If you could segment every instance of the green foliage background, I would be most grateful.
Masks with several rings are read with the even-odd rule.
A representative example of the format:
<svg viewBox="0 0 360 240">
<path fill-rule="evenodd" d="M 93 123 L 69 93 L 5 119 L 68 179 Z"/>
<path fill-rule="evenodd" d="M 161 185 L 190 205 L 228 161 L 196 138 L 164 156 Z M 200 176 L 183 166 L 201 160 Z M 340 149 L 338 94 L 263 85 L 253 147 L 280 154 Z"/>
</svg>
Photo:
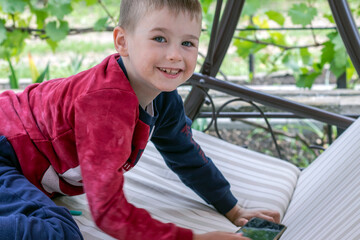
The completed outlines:
<svg viewBox="0 0 360 240">
<path fill-rule="evenodd" d="M 297 1 L 288 1 L 274 0 L 270 1 L 258 0 L 246 1 L 241 17 L 239 27 L 244 29 L 236 33 L 233 44 L 236 48 L 236 52 L 242 59 L 246 59 L 250 54 L 255 54 L 259 56 L 257 59 L 257 65 L 262 65 L 268 74 L 274 72 L 285 69 L 290 71 L 295 77 L 297 86 L 303 88 L 311 88 L 316 78 L 322 74 L 325 67 L 331 68 L 329 69 L 337 78 L 345 73 L 348 80 L 348 87 L 354 87 L 358 80 L 355 70 L 347 54 L 341 38 L 336 29 L 329 29 L 325 31 L 319 31 L 312 28 L 330 26 L 336 26 L 327 1 L 313 1 L 309 0 Z M 208 28 L 211 26 L 212 15 L 210 10 L 215 1 L 205 0 L 202 1 L 204 8 L 205 16 L 204 20 Z M 357 21 L 360 14 L 360 2 L 356 1 L 349 1 L 353 15 Z M 302 29 L 307 31 L 294 31 L 296 30 L 283 31 L 282 28 L 289 27 Z M 271 28 L 276 30 L 262 31 L 262 30 Z M 253 76 L 249 76 L 250 81 Z"/>
<path fill-rule="evenodd" d="M 340 36 L 334 28 L 324 31 L 309 30 L 303 31 L 284 31 L 280 29 L 289 26 L 297 28 L 313 28 L 318 21 L 327 26 L 335 26 L 330 10 L 325 0 L 313 1 L 309 0 L 297 1 L 274 0 L 270 1 L 260 0 L 247 0 L 245 4 L 239 24 L 239 30 L 235 34 L 232 49 L 236 49 L 227 56 L 232 58 L 230 66 L 225 59 L 224 68 L 245 68 L 243 64 L 251 53 L 256 55 L 256 66 L 268 74 L 282 70 L 290 71 L 294 76 L 298 87 L 311 88 L 316 78 L 322 74 L 325 67 L 330 69 L 337 78 L 346 72 L 349 87 L 353 87 L 358 78 L 348 57 Z M 0 58 L 9 64 L 9 81 L 14 80 L 14 62 L 18 61 L 28 43 L 28 39 L 42 39 L 54 52 L 59 50 L 59 44 L 70 35 L 88 32 L 107 31 L 116 25 L 120 1 L 116 0 L 0 0 Z M 203 25 L 207 30 L 202 39 L 204 47 L 208 43 L 216 2 L 215 0 L 201 0 L 204 12 Z M 353 14 L 357 20 L 360 13 L 360 2 L 354 0 L 350 2 Z M 83 11 L 88 8 L 93 9 L 93 12 Z M 274 29 L 264 31 L 264 27 Z M 253 78 L 249 73 L 249 81 Z"/>
<path fill-rule="evenodd" d="M 0 0 L 0 34 L 0 58 L 4 59 L 8 56 L 14 57 L 19 55 L 22 51 L 25 45 L 25 39 L 32 37 L 36 37 L 42 39 L 48 43 L 51 48 L 55 51 L 58 45 L 58 43 L 66 38 L 70 32 L 70 27 L 71 23 L 65 17 L 69 15 L 75 11 L 75 4 L 78 8 L 85 7 L 89 7 L 103 2 L 96 0 Z M 94 31 L 98 31 L 105 30 L 109 17 L 104 17 L 98 19 L 92 27 Z M 84 18 L 90 17 L 92 16 L 84 16 Z M 78 3 L 84 3 L 81 5 Z"/>
</svg>

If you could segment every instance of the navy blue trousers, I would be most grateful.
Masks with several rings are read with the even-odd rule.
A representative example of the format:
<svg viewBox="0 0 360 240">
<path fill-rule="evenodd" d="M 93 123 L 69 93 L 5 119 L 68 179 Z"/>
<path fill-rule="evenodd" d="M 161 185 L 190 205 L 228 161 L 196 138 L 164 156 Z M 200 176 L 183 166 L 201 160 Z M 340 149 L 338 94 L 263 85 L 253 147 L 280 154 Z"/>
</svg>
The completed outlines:
<svg viewBox="0 0 360 240">
<path fill-rule="evenodd" d="M 0 136 L 0 240 L 44 240 L 57 239 L 61 240 L 66 239 L 72 240 L 83 239 L 79 229 L 72 217 L 70 213 L 66 208 L 57 206 L 54 202 L 26 179 L 22 174 L 15 154 L 10 144 L 4 136 Z"/>
</svg>

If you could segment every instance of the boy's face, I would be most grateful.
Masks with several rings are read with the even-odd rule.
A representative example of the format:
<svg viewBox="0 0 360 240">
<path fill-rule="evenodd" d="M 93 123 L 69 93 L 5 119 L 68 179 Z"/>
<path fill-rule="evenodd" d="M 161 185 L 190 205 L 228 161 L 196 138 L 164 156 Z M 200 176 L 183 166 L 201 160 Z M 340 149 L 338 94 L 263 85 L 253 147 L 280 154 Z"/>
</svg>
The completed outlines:
<svg viewBox="0 0 360 240">
<path fill-rule="evenodd" d="M 195 17 L 191 19 L 189 14 L 181 12 L 176 14 L 165 7 L 163 9 L 149 12 L 139 20 L 134 30 L 125 33 L 125 51 L 121 52 L 131 83 L 140 86 L 151 94 L 163 91 L 173 91 L 181 84 L 191 77 L 196 67 L 199 41 L 201 30 L 201 21 Z"/>
</svg>

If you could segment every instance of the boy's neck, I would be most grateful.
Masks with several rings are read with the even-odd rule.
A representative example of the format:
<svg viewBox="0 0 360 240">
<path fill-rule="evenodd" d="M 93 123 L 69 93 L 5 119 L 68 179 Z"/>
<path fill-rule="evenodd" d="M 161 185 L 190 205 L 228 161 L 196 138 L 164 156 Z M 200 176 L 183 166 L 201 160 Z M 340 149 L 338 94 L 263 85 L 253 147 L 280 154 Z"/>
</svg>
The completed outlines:
<svg viewBox="0 0 360 240">
<path fill-rule="evenodd" d="M 127 63 L 127 59 L 126 58 L 122 58 L 122 62 L 125 68 L 126 73 L 127 71 L 127 76 L 130 83 L 138 99 L 139 103 L 140 106 L 145 110 L 148 105 L 161 93 L 159 92 L 152 91 L 142 83 L 138 81 L 134 80 L 135 78 L 132 74 L 132 70 L 128 67 L 131 65 Z"/>
<path fill-rule="evenodd" d="M 138 99 L 139 103 L 140 106 L 145 110 L 148 105 L 155 99 L 158 94 L 154 95 L 156 94 L 151 95 L 142 87 L 144 86 L 137 86 L 136 82 L 132 81 L 129 79 L 131 85 Z"/>
</svg>

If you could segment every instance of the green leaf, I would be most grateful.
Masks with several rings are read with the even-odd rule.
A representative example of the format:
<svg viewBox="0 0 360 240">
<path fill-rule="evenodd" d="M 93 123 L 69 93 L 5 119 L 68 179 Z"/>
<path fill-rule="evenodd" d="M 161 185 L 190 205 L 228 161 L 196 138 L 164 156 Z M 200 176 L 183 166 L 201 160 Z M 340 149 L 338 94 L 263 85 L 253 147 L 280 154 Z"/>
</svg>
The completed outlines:
<svg viewBox="0 0 360 240">
<path fill-rule="evenodd" d="M 269 26 L 267 19 L 262 19 L 258 16 L 254 16 L 253 18 L 252 16 L 253 24 L 256 26 L 254 27 L 264 28 L 268 28 Z"/>
<path fill-rule="evenodd" d="M 314 70 L 315 71 L 319 71 L 317 72 L 321 71 L 321 73 L 323 69 L 323 65 L 320 63 L 316 62 L 312 64 L 312 66 Z"/>
<path fill-rule="evenodd" d="M 213 2 L 213 0 L 200 0 L 201 5 L 204 13 L 207 14 L 211 5 Z"/>
<path fill-rule="evenodd" d="M 280 45 L 287 45 L 285 37 L 285 35 L 281 33 L 277 32 L 270 32 L 270 38 L 271 36 L 270 42 Z"/>
<path fill-rule="evenodd" d="M 102 18 L 98 19 L 94 26 L 94 30 L 97 31 L 101 31 L 105 30 L 108 25 L 107 22 L 109 18 L 107 17 Z"/>
<path fill-rule="evenodd" d="M 85 0 L 87 6 L 89 6 L 94 5 L 98 3 L 98 0 Z"/>
<path fill-rule="evenodd" d="M 309 88 L 309 90 L 312 86 L 317 77 L 321 75 L 321 72 L 313 72 L 309 74 L 301 74 L 297 76 L 296 77 L 296 86 L 302 88 Z"/>
<path fill-rule="evenodd" d="M 46 19 L 48 16 L 48 14 L 46 10 L 42 9 L 33 9 L 32 11 L 36 16 L 36 21 L 38 29 L 42 29 L 44 28 L 44 24 Z"/>
<path fill-rule="evenodd" d="M 336 77 L 337 78 L 341 76 L 346 70 L 346 68 L 344 67 L 342 68 L 336 67 L 336 64 L 331 64 L 330 66 L 330 70 Z"/>
<path fill-rule="evenodd" d="M 259 44 L 248 41 L 240 40 L 236 40 L 235 39 L 234 44 L 237 48 L 237 52 L 239 56 L 243 58 L 246 58 L 250 55 L 248 54 L 253 54 L 257 52 L 266 47 L 267 46 L 263 44 Z"/>
<path fill-rule="evenodd" d="M 73 9 L 72 10 L 71 1 L 69 0 L 49 0 L 48 6 L 48 10 L 51 15 L 56 17 L 60 20 L 62 20 L 63 19 L 65 15 L 67 15 L 71 13 Z"/>
<path fill-rule="evenodd" d="M 356 70 L 350 59 L 348 57 L 348 67 L 346 69 L 346 79 L 347 79 L 349 84 L 347 85 L 352 85 L 353 88 L 354 86 L 354 84 L 351 84 L 352 77 L 355 75 L 356 71 Z"/>
<path fill-rule="evenodd" d="M 9 57 L 18 55 L 21 53 L 25 46 L 25 39 L 30 35 L 26 32 L 22 32 L 21 30 L 15 30 L 11 32 L 7 32 L 7 37 L 3 43 L 2 42 L 2 46 L 6 49 L 6 52 L 11 56 Z"/>
<path fill-rule="evenodd" d="M 346 51 L 335 51 L 334 58 L 332 62 L 330 64 L 330 69 L 334 74 L 336 77 L 340 77 L 346 70 L 347 62 L 347 56 L 348 58 Z"/>
<path fill-rule="evenodd" d="M 332 14 L 324 14 L 323 17 L 329 21 L 331 23 L 335 24 L 335 22 Z"/>
<path fill-rule="evenodd" d="M 308 74 L 309 73 L 309 69 L 305 67 L 301 67 L 300 70 L 301 73 L 304 74 Z"/>
<path fill-rule="evenodd" d="M 300 4 L 294 4 L 288 13 L 291 18 L 292 22 L 295 24 L 299 24 L 303 26 L 304 27 L 312 22 L 312 21 L 317 14 L 317 12 L 316 8 L 310 7 L 305 4 L 306 3 L 302 3 Z"/>
<path fill-rule="evenodd" d="M 342 50 L 346 51 L 343 41 L 340 35 L 341 34 L 337 34 L 336 36 L 331 39 L 333 40 L 331 40 L 334 45 L 334 50 L 337 51 L 344 51 Z"/>
<path fill-rule="evenodd" d="M 285 18 L 281 13 L 271 10 L 265 13 L 268 17 L 269 19 L 274 21 L 280 25 L 281 26 L 283 26 L 285 21 Z"/>
<path fill-rule="evenodd" d="M 5 40 L 7 37 L 7 32 L 5 26 L 5 21 L 0 19 L 0 44 L 2 44 Z"/>
<path fill-rule="evenodd" d="M 324 46 L 321 51 L 322 52 L 321 57 L 321 64 L 324 65 L 325 63 L 329 63 L 333 60 L 335 52 L 334 48 L 334 44 L 330 41 L 328 41 L 323 44 Z"/>
<path fill-rule="evenodd" d="M 0 59 L 6 59 L 6 56 L 10 54 L 9 53 L 6 48 L 0 45 Z"/>
<path fill-rule="evenodd" d="M 333 74 L 337 77 L 339 77 L 346 71 L 347 61 L 347 52 L 344 45 L 340 35 L 336 32 L 332 32 L 327 35 L 330 40 L 330 43 L 326 42 L 325 44 L 325 48 L 331 48 L 331 43 L 333 49 L 329 51 L 328 56 L 326 56 L 326 58 L 330 64 L 330 69 Z M 325 50 L 323 49 L 322 51 L 324 55 Z M 322 57 L 322 62 L 323 60 L 323 55 Z"/>
<path fill-rule="evenodd" d="M 313 64 L 313 59 L 311 54 L 308 49 L 309 48 L 301 48 L 300 50 L 300 54 L 302 61 L 304 65 L 309 65 L 309 66 Z"/>
<path fill-rule="evenodd" d="M 336 31 L 332 32 L 331 32 L 326 35 L 330 40 L 333 40 L 338 34 L 338 32 Z"/>
<path fill-rule="evenodd" d="M 49 79 L 49 67 L 50 63 L 48 61 L 46 68 L 44 70 L 36 80 L 36 83 L 40 83 L 44 81 L 46 76 L 48 76 Z"/>
<path fill-rule="evenodd" d="M 20 13 L 24 12 L 26 4 L 26 0 L 0 0 L 0 5 L 2 8 L 3 12 L 7 13 L 14 14 L 17 12 L 21 12 Z"/>
<path fill-rule="evenodd" d="M 253 16 L 256 12 L 257 10 L 261 9 L 261 4 L 262 6 L 261 0 L 252 0 L 250 1 L 245 1 L 244 7 L 242 13 L 243 14 L 250 16 Z"/>
<path fill-rule="evenodd" d="M 46 34 L 50 37 L 50 39 L 56 42 L 65 39 L 69 31 L 69 29 L 68 22 L 64 21 L 56 22 L 57 21 L 53 21 L 51 22 L 50 22 L 46 25 L 45 30 Z"/>
<path fill-rule="evenodd" d="M 16 89 L 20 88 L 18 86 L 18 80 L 14 72 L 13 71 L 12 69 L 10 76 L 9 74 L 9 76 L 10 88 L 12 89 Z"/>
<path fill-rule="evenodd" d="M 17 89 L 19 88 L 18 84 L 18 80 L 16 76 L 16 74 L 11 62 L 9 55 L 7 55 L 6 58 L 8 62 L 10 70 L 9 81 L 10 81 L 10 85 L 11 89 Z"/>
<path fill-rule="evenodd" d="M 300 68 L 298 62 L 297 58 L 292 54 L 290 53 L 292 52 L 288 52 L 284 57 L 282 60 L 283 64 L 287 67 L 291 69 L 295 72 L 298 72 Z"/>
<path fill-rule="evenodd" d="M 47 44 L 49 45 L 53 52 L 55 52 L 55 51 L 58 46 L 58 42 L 54 41 L 49 38 L 47 39 L 46 40 Z"/>
</svg>

